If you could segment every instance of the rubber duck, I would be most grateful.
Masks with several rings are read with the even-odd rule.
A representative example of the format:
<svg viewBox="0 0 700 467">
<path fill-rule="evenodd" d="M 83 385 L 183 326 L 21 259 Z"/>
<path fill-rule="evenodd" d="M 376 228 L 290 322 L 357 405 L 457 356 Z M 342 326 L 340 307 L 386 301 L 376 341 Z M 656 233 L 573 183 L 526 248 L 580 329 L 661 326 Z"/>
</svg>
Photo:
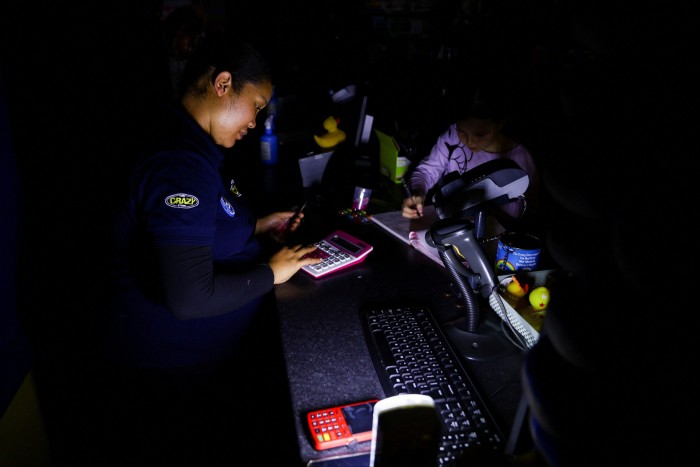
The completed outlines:
<svg viewBox="0 0 700 467">
<path fill-rule="evenodd" d="M 342 130 L 338 128 L 339 119 L 334 118 L 333 116 L 328 116 L 323 123 L 323 128 L 328 131 L 322 135 L 314 135 L 314 139 L 319 146 L 323 148 L 328 148 L 333 147 L 346 140 L 346 133 Z"/>
</svg>

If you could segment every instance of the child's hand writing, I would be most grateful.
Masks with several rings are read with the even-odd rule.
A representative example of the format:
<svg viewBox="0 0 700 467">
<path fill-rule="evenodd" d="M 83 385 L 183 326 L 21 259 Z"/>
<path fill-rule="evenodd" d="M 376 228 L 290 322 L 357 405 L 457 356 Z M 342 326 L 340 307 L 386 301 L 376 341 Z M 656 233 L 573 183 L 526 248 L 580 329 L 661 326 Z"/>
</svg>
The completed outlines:
<svg viewBox="0 0 700 467">
<path fill-rule="evenodd" d="M 402 216 L 410 219 L 419 218 L 423 216 L 424 208 L 424 200 L 423 196 L 419 195 L 414 195 L 414 196 L 407 198 L 403 200 L 402 211 Z"/>
</svg>

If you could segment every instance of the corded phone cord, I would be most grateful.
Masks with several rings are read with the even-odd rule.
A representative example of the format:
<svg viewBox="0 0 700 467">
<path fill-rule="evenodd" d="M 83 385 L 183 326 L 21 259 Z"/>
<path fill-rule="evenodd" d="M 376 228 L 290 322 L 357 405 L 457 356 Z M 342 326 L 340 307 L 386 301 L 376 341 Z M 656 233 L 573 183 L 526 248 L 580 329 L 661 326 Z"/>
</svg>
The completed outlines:
<svg viewBox="0 0 700 467">
<path fill-rule="evenodd" d="M 506 322 L 520 340 L 525 340 L 524 345 L 528 348 L 532 348 L 536 342 L 537 339 L 519 321 L 514 319 L 511 313 L 507 313 L 504 306 L 503 307 L 502 299 L 495 289 L 489 297 L 489 303 L 491 307 L 499 316 L 504 322 Z"/>
<path fill-rule="evenodd" d="M 463 298 L 467 311 L 466 315 L 467 319 L 467 332 L 476 332 L 479 322 L 480 316 L 478 302 L 477 304 L 474 292 L 465 284 L 465 280 L 455 268 L 444 247 L 438 247 L 438 251 L 444 265 L 449 272 L 458 288 L 460 293 Z"/>
</svg>

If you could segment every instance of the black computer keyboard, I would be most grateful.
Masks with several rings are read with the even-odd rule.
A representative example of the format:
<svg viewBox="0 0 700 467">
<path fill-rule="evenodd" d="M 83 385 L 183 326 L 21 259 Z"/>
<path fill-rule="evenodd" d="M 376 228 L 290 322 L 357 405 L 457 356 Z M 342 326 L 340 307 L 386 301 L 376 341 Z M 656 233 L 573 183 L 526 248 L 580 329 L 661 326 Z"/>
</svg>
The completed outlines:
<svg viewBox="0 0 700 467">
<path fill-rule="evenodd" d="M 446 466 L 456 465 L 469 454 L 465 450 L 473 449 L 499 454 L 503 452 L 505 443 L 501 432 L 471 380 L 468 374 L 451 348 L 428 308 L 412 306 L 408 307 L 389 307 L 366 309 L 361 311 L 366 340 L 376 372 L 387 397 L 402 394 L 426 394 L 433 398 L 444 426 L 437 465 Z"/>
</svg>

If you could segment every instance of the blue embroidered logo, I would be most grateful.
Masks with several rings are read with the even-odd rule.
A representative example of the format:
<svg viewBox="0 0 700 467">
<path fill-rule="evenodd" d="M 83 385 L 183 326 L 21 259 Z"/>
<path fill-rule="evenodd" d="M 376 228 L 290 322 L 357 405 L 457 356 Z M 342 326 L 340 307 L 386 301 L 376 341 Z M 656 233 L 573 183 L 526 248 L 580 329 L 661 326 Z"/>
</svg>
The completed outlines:
<svg viewBox="0 0 700 467">
<path fill-rule="evenodd" d="M 235 217 L 235 210 L 233 206 L 222 196 L 220 199 L 220 203 L 225 212 L 231 217 Z"/>
<path fill-rule="evenodd" d="M 199 201 L 196 196 L 184 193 L 178 193 L 176 194 L 172 194 L 166 197 L 164 201 L 166 206 L 174 208 L 183 209 L 190 209 L 199 206 Z"/>
</svg>

